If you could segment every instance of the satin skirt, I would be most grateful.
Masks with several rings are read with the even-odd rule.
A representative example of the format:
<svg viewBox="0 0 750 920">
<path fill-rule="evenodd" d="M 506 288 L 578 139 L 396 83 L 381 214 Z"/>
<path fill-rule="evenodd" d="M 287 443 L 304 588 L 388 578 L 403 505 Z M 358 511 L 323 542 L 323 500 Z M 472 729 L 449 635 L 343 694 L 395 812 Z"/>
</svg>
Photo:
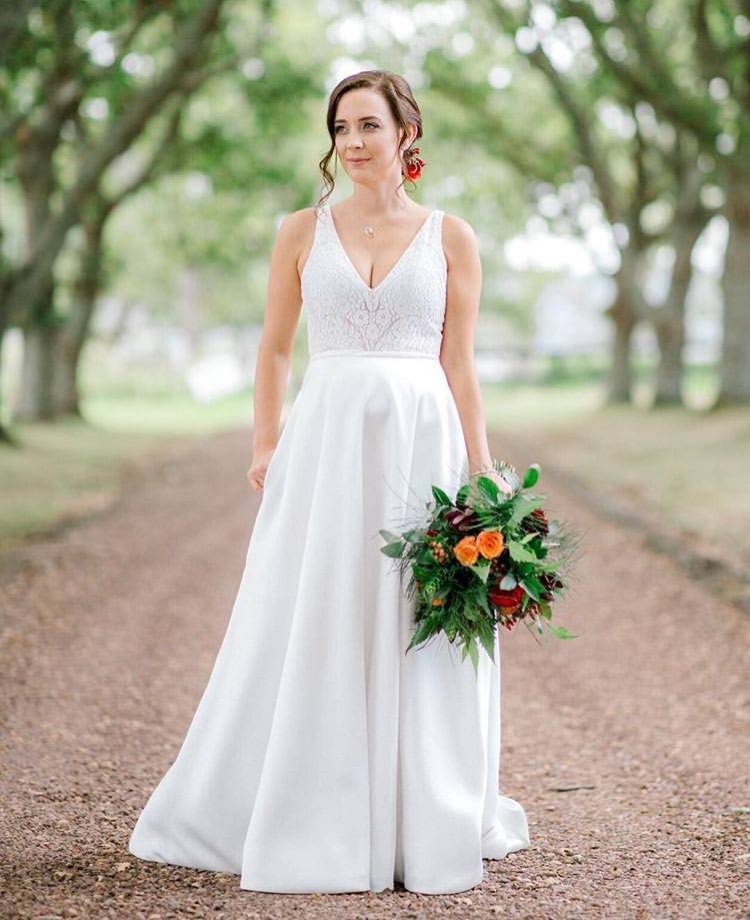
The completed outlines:
<svg viewBox="0 0 750 920">
<path fill-rule="evenodd" d="M 270 462 L 233 609 L 209 679 L 179 752 L 144 806 L 129 840 L 129 852 L 144 860 L 239 874 L 241 888 L 279 893 L 380 891 L 401 882 L 407 889 L 432 895 L 467 890 L 483 882 L 483 858 L 498 859 L 530 845 L 527 818 L 521 804 L 499 792 L 501 639 L 497 637 L 494 662 L 481 650 L 479 674 L 443 636 L 404 654 L 414 627 L 412 607 L 394 561 L 381 553 L 380 529 L 399 530 L 423 516 L 433 482 L 453 496 L 469 470 L 457 407 L 438 357 L 409 352 L 325 351 L 312 356 Z"/>
</svg>

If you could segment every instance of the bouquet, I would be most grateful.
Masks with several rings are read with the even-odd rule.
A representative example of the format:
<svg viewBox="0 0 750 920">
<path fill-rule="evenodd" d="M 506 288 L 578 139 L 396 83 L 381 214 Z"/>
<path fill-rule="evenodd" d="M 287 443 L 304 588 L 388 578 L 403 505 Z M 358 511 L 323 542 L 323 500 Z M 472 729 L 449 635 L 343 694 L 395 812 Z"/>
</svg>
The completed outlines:
<svg viewBox="0 0 750 920">
<path fill-rule="evenodd" d="M 534 637 L 546 629 L 560 639 L 576 638 L 563 626 L 551 623 L 553 602 L 569 588 L 566 578 L 573 559 L 570 550 L 579 538 L 559 520 L 549 520 L 543 508 L 544 496 L 531 493 L 541 473 L 540 464 L 530 464 L 521 481 L 513 465 L 493 459 L 492 466 L 509 488 L 505 493 L 488 475 L 474 474 L 459 488 L 454 501 L 439 487 L 431 485 L 433 500 L 426 503 L 428 519 L 398 535 L 382 529 L 378 532 L 386 542 L 380 551 L 394 559 L 402 575 L 408 576 L 406 593 L 415 600 L 416 627 L 406 651 L 443 631 L 451 643 L 461 645 L 463 661 L 469 655 L 477 672 L 480 644 L 494 661 L 495 630 L 498 624 L 508 629 L 523 621 Z"/>
</svg>

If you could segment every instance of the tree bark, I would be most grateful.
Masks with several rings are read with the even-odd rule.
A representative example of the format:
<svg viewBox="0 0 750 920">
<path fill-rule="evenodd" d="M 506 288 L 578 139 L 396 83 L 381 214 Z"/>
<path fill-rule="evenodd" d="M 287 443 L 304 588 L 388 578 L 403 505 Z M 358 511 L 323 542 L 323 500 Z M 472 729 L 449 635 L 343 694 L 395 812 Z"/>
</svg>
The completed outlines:
<svg viewBox="0 0 750 920">
<path fill-rule="evenodd" d="M 79 275 L 74 288 L 70 315 L 64 327 L 59 329 L 51 350 L 50 359 L 53 364 L 53 410 L 56 415 L 71 414 L 82 417 L 78 384 L 78 370 L 80 358 L 87 338 L 101 284 L 103 257 L 103 236 L 104 226 L 110 210 L 106 208 L 85 224 L 86 246 L 81 258 Z"/>
<path fill-rule="evenodd" d="M 609 405 L 617 405 L 631 402 L 632 372 L 630 358 L 631 336 L 637 321 L 636 313 L 632 308 L 621 274 L 617 280 L 618 287 L 615 301 L 606 312 L 613 324 L 613 336 L 611 346 L 610 362 L 607 373 L 605 403 Z"/>
<path fill-rule="evenodd" d="M 18 443 L 14 437 L 10 425 L 3 424 L 2 409 L 2 388 L 0 388 L 0 445 L 14 446 L 18 446 Z M 2 354 L 4 338 L 6 329 L 0 316 L 0 380 L 2 377 Z"/>
<path fill-rule="evenodd" d="M 50 357 L 58 332 L 53 323 L 48 320 L 44 322 L 35 322 L 23 328 L 24 338 L 23 354 L 18 402 L 14 408 L 14 420 L 21 421 L 50 420 L 53 416 L 53 365 Z M 48 290 L 49 296 L 53 296 L 53 290 L 52 286 Z"/>
<path fill-rule="evenodd" d="M 681 387 L 683 371 L 683 354 L 685 343 L 685 318 L 686 300 L 692 277 L 692 253 L 696 243 L 706 224 L 710 215 L 698 205 L 690 215 L 685 215 L 684 221 L 679 219 L 674 228 L 672 243 L 675 253 L 675 259 L 668 294 L 663 304 L 654 310 L 654 328 L 658 343 L 660 355 L 656 371 L 653 405 L 673 405 L 682 403 Z"/>
<path fill-rule="evenodd" d="M 736 404 L 747 405 L 750 400 L 750 171 L 733 168 L 727 174 L 727 195 L 726 216 L 729 223 L 729 237 L 726 250 L 723 280 L 724 310 L 721 385 L 715 407 Z"/>
</svg>

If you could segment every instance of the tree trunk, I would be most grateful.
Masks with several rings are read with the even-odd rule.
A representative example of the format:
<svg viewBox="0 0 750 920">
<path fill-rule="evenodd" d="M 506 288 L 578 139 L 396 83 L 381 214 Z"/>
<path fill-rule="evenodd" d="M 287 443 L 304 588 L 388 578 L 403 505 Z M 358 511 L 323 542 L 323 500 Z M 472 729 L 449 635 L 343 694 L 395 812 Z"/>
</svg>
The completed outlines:
<svg viewBox="0 0 750 920">
<path fill-rule="evenodd" d="M 682 357 L 685 340 L 685 331 L 684 316 L 679 307 L 675 309 L 665 304 L 662 308 L 665 312 L 654 325 L 659 349 L 659 360 L 656 368 L 654 396 L 652 406 L 665 406 L 682 404 L 681 385 L 683 365 Z"/>
<path fill-rule="evenodd" d="M 18 443 L 12 434 L 10 427 L 3 424 L 2 407 L 2 389 L 0 386 L 0 445 L 18 446 Z M 0 316 L 0 380 L 2 380 L 2 354 L 4 338 L 6 330 Z"/>
<path fill-rule="evenodd" d="M 719 394 L 715 407 L 734 404 L 747 405 L 750 400 L 750 172 L 734 168 L 728 172 L 726 188 L 726 214 L 729 224 L 729 237 L 726 250 L 723 280 L 724 310 L 721 379 Z"/>
<path fill-rule="evenodd" d="M 70 313 L 64 328 L 58 329 L 58 335 L 51 354 L 53 365 L 53 412 L 57 415 L 71 414 L 82 417 L 78 384 L 78 369 L 80 357 L 89 334 L 89 330 L 102 280 L 103 238 L 104 225 L 110 210 L 106 209 L 84 223 L 85 248 L 81 256 L 79 274 L 74 286 Z"/>
<path fill-rule="evenodd" d="M 66 327 L 58 330 L 51 348 L 50 357 L 53 363 L 52 377 L 53 381 L 51 411 L 54 416 L 71 415 L 81 416 L 79 392 L 77 382 L 79 361 L 83 342 L 78 340 L 71 329 Z"/>
<path fill-rule="evenodd" d="M 630 359 L 631 335 L 636 323 L 636 316 L 631 308 L 620 278 L 618 278 L 618 288 L 615 301 L 605 313 L 613 320 L 614 330 L 608 375 L 607 377 L 605 402 L 609 405 L 629 403 L 631 398 L 632 373 Z"/>
<path fill-rule="evenodd" d="M 692 277 L 692 251 L 709 218 L 709 213 L 702 209 L 699 200 L 692 211 L 679 218 L 675 226 L 672 241 L 675 257 L 668 294 L 663 304 L 654 310 L 654 328 L 658 342 L 660 355 L 656 373 L 653 405 L 673 405 L 682 403 L 681 388 L 683 368 L 683 354 L 685 343 L 685 316 L 686 300 Z"/>
<path fill-rule="evenodd" d="M 52 357 L 58 332 L 51 324 L 45 323 L 24 328 L 24 343 L 19 396 L 14 412 L 14 418 L 19 421 L 29 421 L 48 420 L 54 417 L 53 398 L 53 364 Z"/>
</svg>

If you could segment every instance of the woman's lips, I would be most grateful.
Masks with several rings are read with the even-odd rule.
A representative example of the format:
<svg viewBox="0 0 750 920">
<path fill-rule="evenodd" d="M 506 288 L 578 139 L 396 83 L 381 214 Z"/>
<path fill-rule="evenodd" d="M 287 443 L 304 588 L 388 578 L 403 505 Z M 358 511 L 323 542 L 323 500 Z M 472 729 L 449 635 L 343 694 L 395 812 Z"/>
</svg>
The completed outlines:
<svg viewBox="0 0 750 920">
<path fill-rule="evenodd" d="M 363 158 L 361 159 L 350 159 L 349 162 L 353 164 L 358 164 L 366 162 L 370 161 L 369 160 L 369 158 Z"/>
</svg>

